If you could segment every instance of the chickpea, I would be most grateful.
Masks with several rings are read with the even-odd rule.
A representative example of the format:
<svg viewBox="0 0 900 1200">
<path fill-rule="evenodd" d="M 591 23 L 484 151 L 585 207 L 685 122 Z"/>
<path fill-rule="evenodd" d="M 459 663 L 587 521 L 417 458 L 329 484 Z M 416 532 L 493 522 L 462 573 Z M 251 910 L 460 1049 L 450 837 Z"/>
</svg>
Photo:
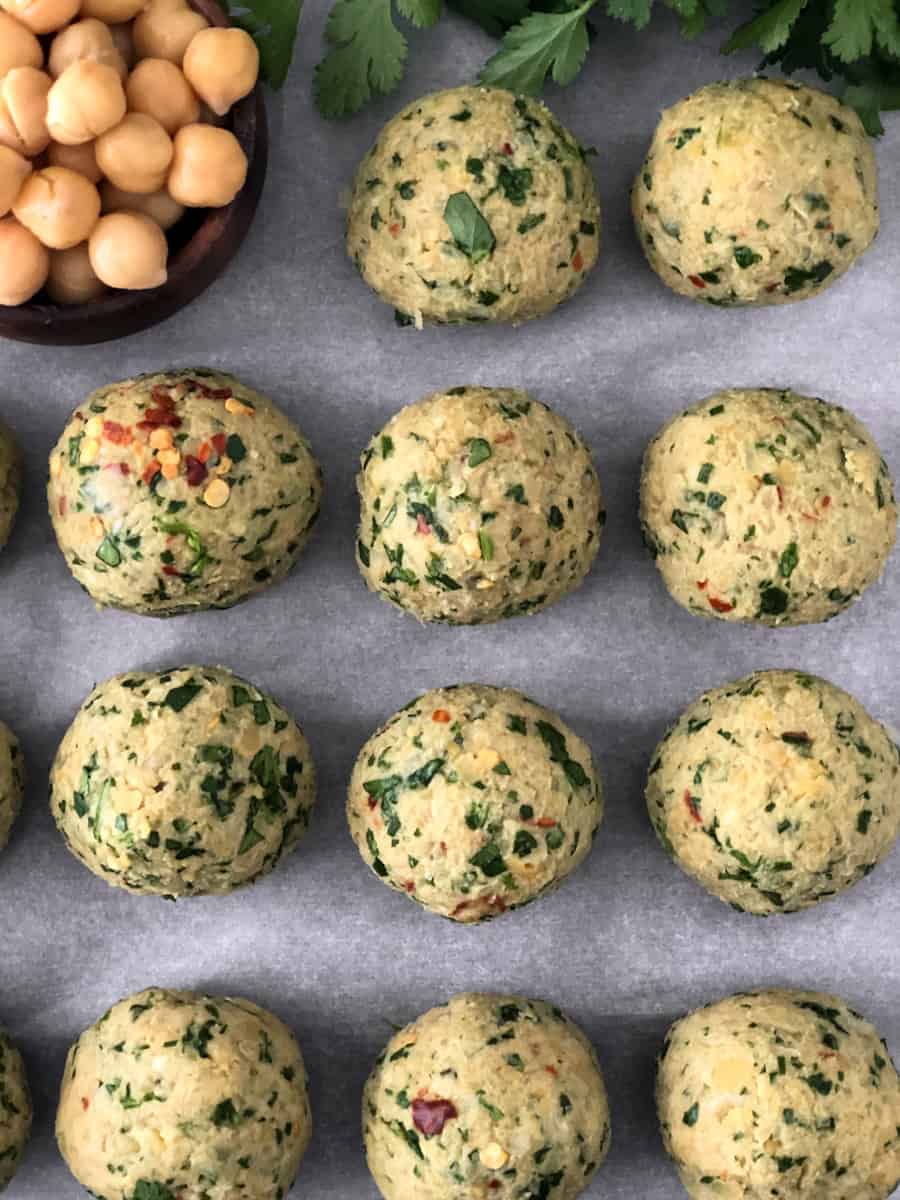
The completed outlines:
<svg viewBox="0 0 900 1200">
<path fill-rule="evenodd" d="M 51 252 L 46 290 L 51 299 L 57 303 L 65 305 L 81 304 L 97 298 L 105 292 L 105 286 L 97 277 L 91 265 L 87 241 L 83 242 L 73 248 Z"/>
<path fill-rule="evenodd" d="M 128 70 L 132 69 L 136 61 L 136 54 L 133 41 L 132 26 L 129 22 L 110 26 L 110 34 L 116 47 Z"/>
<path fill-rule="evenodd" d="M 13 207 L 14 216 L 46 246 L 53 249 L 67 249 L 87 239 L 100 217 L 100 199 L 98 189 L 81 175 L 67 168 L 51 166 L 35 172 L 26 180 Z"/>
<path fill-rule="evenodd" d="M 10 71 L 0 83 L 0 144 L 5 145 L 28 157 L 33 157 L 43 152 L 50 140 L 46 118 L 47 100 L 52 80 L 43 72 L 31 67 L 19 67 Z"/>
<path fill-rule="evenodd" d="M 44 286 L 49 270 L 49 253 L 33 234 L 11 217 L 0 219 L 0 305 L 18 305 L 27 302 Z"/>
<path fill-rule="evenodd" d="M 230 203 L 246 182 L 248 161 L 237 139 L 230 131 L 210 126 L 196 124 L 184 127 L 176 135 L 174 142 L 174 156 L 168 182 L 168 188 L 174 199 L 187 207 L 224 207 Z"/>
<path fill-rule="evenodd" d="M 257 83 L 259 72 L 259 51 L 252 37 L 241 28 L 209 28 L 196 34 L 184 55 L 184 73 L 196 91 L 215 113 L 221 116 L 228 112 L 234 103 L 250 93 Z"/>
<path fill-rule="evenodd" d="M 5 146 L 0 146 L 0 217 L 5 216 L 11 209 L 18 195 L 25 180 L 31 172 L 32 167 L 30 162 L 15 151 Z"/>
<path fill-rule="evenodd" d="M 200 14 L 191 9 L 184 0 L 150 0 L 149 6 L 136 18 L 133 28 L 134 42 L 138 58 L 160 58 L 167 59 L 181 66 L 188 45 L 198 32 L 208 28 L 208 21 Z"/>
<path fill-rule="evenodd" d="M 57 78 L 74 62 L 87 59 L 113 67 L 124 81 L 127 76 L 127 68 L 113 41 L 108 26 L 99 20 L 85 19 L 70 25 L 53 39 L 48 58 L 48 69 L 53 78 Z"/>
<path fill-rule="evenodd" d="M 81 11 L 83 17 L 95 17 L 109 25 L 113 25 L 131 21 L 147 6 L 147 0 L 82 0 Z"/>
<path fill-rule="evenodd" d="M 173 156 L 172 141 L 160 124 L 151 117 L 138 113 L 128 113 L 120 124 L 97 139 L 96 150 L 98 165 L 106 177 L 118 187 L 141 194 L 151 193 L 160 190 L 165 183 Z"/>
<path fill-rule="evenodd" d="M 13 16 L 35 34 L 41 35 L 54 32 L 64 27 L 76 16 L 81 5 L 81 0 L 0 0 L 0 7 Z"/>
<path fill-rule="evenodd" d="M 15 67 L 27 66 L 38 68 L 43 66 L 43 50 L 35 35 L 25 26 L 5 12 L 0 12 L 0 79 Z"/>
<path fill-rule="evenodd" d="M 143 113 L 155 119 L 170 136 L 175 134 L 182 126 L 198 122 L 200 107 L 196 94 L 179 67 L 174 63 L 164 59 L 147 58 L 138 63 L 128 80 L 126 87 L 126 95 L 130 111 Z"/>
<path fill-rule="evenodd" d="M 65 167 L 82 175 L 93 183 L 98 184 L 102 178 L 102 172 L 97 164 L 95 152 L 95 144 L 93 141 L 74 146 L 68 146 L 61 143 L 51 142 L 47 152 L 48 165 Z"/>
<path fill-rule="evenodd" d="M 54 140 L 70 146 L 93 140 L 118 124 L 125 116 L 127 105 L 121 80 L 115 68 L 85 59 L 72 63 L 60 76 L 52 86 L 47 100 L 47 125 Z"/>
<path fill-rule="evenodd" d="M 132 211 L 147 216 L 165 231 L 169 230 L 181 219 L 185 211 L 184 207 L 176 202 L 165 189 L 149 194 L 137 194 L 124 191 L 107 180 L 101 186 L 102 212 Z"/>
<path fill-rule="evenodd" d="M 110 214 L 101 218 L 89 240 L 90 261 L 96 275 L 108 286 L 125 290 L 139 290 L 161 286 L 167 279 L 168 245 L 164 234 L 157 224 L 148 217 L 134 212 L 120 212 Z"/>
</svg>

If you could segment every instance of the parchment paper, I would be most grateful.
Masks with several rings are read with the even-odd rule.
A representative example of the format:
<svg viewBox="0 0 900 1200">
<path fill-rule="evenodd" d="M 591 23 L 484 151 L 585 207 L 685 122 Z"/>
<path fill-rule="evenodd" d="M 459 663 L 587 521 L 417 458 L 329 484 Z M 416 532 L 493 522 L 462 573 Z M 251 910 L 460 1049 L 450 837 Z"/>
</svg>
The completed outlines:
<svg viewBox="0 0 900 1200">
<path fill-rule="evenodd" d="M 785 665 L 821 673 L 855 693 L 874 714 L 897 724 L 900 555 L 861 603 L 829 625 L 795 631 L 742 628 L 692 618 L 670 601 L 640 540 L 635 504 L 640 457 L 649 438 L 672 412 L 722 386 L 789 386 L 847 405 L 870 425 L 896 476 L 900 473 L 897 348 L 900 259 L 900 119 L 880 144 L 884 230 L 864 263 L 821 299 L 780 309 L 732 312 L 701 308 L 669 294 L 644 264 L 628 214 L 628 190 L 661 108 L 712 78 L 754 70 L 756 58 L 722 60 L 716 35 L 685 45 L 665 14 L 642 36 L 603 19 L 601 43 L 576 87 L 547 95 L 559 117 L 600 154 L 594 162 L 605 212 L 602 263 L 578 297 L 551 317 L 519 329 L 400 330 L 344 258 L 338 197 L 384 120 L 417 94 L 471 79 L 491 44 L 477 29 L 453 18 L 441 33 L 422 34 L 403 91 L 346 124 L 325 123 L 311 106 L 310 81 L 327 4 L 308 0 L 298 58 L 287 91 L 270 101 L 273 156 L 264 200 L 250 237 L 231 269 L 202 299 L 154 331 L 102 347 L 64 350 L 0 343 L 0 408 L 25 446 L 28 478 L 18 528 L 0 563 L 0 712 L 22 736 L 31 774 L 27 807 L 0 865 L 0 1016 L 25 1051 L 36 1099 L 35 1136 L 9 1200 L 73 1200 L 82 1194 L 57 1154 L 51 1131 L 66 1047 L 115 1000 L 150 983 L 250 996 L 287 1020 L 301 1040 L 311 1073 L 316 1132 L 295 1193 L 311 1200 L 375 1200 L 358 1133 L 361 1085 L 390 1030 L 461 989 L 505 989 L 554 999 L 580 1022 L 597 1046 L 612 1096 L 613 1151 L 588 1196 L 620 1200 L 675 1200 L 682 1192 L 660 1144 L 652 1103 L 655 1054 L 669 1021 L 694 1006 L 738 989 L 773 983 L 834 989 L 865 1012 L 900 1053 L 899 854 L 850 893 L 809 913 L 764 921 L 734 913 L 681 874 L 657 847 L 641 793 L 649 755 L 668 722 L 701 690 L 761 667 Z M 306 431 L 325 469 L 324 521 L 290 580 L 234 611 L 160 621 L 94 610 L 57 553 L 43 498 L 46 456 L 75 403 L 99 384 L 167 365 L 225 366 L 274 397 Z M 46 802 L 48 767 L 62 733 L 94 682 L 124 670 L 196 662 L 224 663 L 277 695 L 307 729 L 320 770 L 320 800 L 313 827 L 299 851 L 264 883 L 229 897 L 172 903 L 112 891 L 69 856 L 53 825 Z M 355 468 L 365 440 L 399 407 L 433 390 L 466 383 L 522 386 L 568 415 L 593 445 L 610 512 L 598 562 L 585 587 L 544 614 L 487 628 L 425 628 L 366 593 L 353 562 Z M 431 916 L 380 884 L 362 863 L 346 832 L 343 796 L 355 754 L 377 725 L 423 689 L 471 679 L 517 686 L 561 713 L 592 745 L 605 779 L 609 810 L 593 855 L 559 893 L 485 927 L 460 928 Z"/>
</svg>

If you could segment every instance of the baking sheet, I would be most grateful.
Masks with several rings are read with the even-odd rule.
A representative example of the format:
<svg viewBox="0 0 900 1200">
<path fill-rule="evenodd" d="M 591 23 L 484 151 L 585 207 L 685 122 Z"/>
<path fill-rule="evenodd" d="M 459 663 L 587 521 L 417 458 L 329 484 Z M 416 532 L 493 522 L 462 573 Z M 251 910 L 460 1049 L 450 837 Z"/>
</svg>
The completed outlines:
<svg viewBox="0 0 900 1200">
<path fill-rule="evenodd" d="M 894 471 L 900 475 L 897 332 L 900 267 L 900 119 L 880 144 L 884 228 L 876 247 L 846 281 L 815 302 L 755 312 L 703 309 L 670 295 L 644 264 L 628 215 L 628 189 L 661 108 L 714 77 L 753 69 L 755 58 L 721 60 L 716 35 L 685 45 L 666 14 L 642 35 L 604 20 L 602 42 L 576 87 L 547 97 L 562 120 L 600 153 L 594 163 L 604 207 L 605 243 L 600 266 L 578 297 L 551 317 L 520 329 L 400 330 L 343 256 L 338 196 L 384 120 L 416 94 L 470 79 L 491 48 L 478 30 L 452 18 L 443 33 L 422 35 L 403 91 L 346 124 L 327 124 L 313 110 L 309 86 L 327 3 L 307 0 L 299 58 L 287 91 L 270 101 L 274 153 L 262 207 L 246 246 L 227 274 L 199 301 L 158 329 L 104 347 L 62 350 L 0 343 L 0 411 L 14 426 L 28 458 L 25 498 L 16 533 L 0 562 L 0 711 L 23 738 L 31 775 L 26 809 L 0 865 L 0 1016 L 24 1050 L 36 1098 L 35 1136 L 9 1200 L 73 1200 L 82 1194 L 56 1153 L 51 1128 L 67 1045 L 116 999 L 151 983 L 250 996 L 286 1019 L 299 1035 L 310 1069 L 316 1132 L 296 1192 L 309 1200 L 375 1200 L 359 1140 L 359 1101 L 363 1078 L 392 1029 L 462 988 L 502 989 L 554 999 L 580 1023 L 597 1045 L 612 1096 L 613 1150 L 588 1197 L 671 1200 L 683 1194 L 661 1148 L 652 1107 L 654 1056 L 668 1023 L 689 1008 L 737 989 L 772 983 L 834 989 L 864 1011 L 900 1053 L 900 855 L 847 895 L 805 914 L 763 921 L 733 913 L 676 870 L 656 844 L 641 798 L 647 760 L 666 723 L 704 688 L 765 666 L 796 666 L 831 677 L 895 727 L 900 706 L 900 554 L 867 598 L 832 624 L 800 630 L 758 630 L 696 620 L 669 600 L 641 543 L 635 514 L 639 463 L 646 441 L 672 412 L 722 386 L 791 386 L 848 405 L 870 425 Z M 302 425 L 324 466 L 327 490 L 322 524 L 289 581 L 233 611 L 159 621 L 93 610 L 56 552 L 43 495 L 46 456 L 74 405 L 93 387 L 141 371 L 195 364 L 223 366 L 270 394 Z M 55 831 L 46 802 L 48 766 L 62 733 L 94 681 L 125 670 L 196 662 L 224 663 L 277 695 L 305 726 L 320 770 L 320 801 L 311 831 L 297 853 L 262 884 L 229 897 L 172 903 L 114 892 L 76 863 Z M 423 628 L 366 593 L 353 563 L 355 459 L 370 435 L 400 406 L 436 389 L 467 383 L 522 386 L 568 415 L 593 445 L 610 515 L 596 567 L 582 590 L 542 615 L 482 629 Z M 345 829 L 344 790 L 356 751 L 380 722 L 425 688 L 471 679 L 517 686 L 561 713 L 594 748 L 607 788 L 607 817 L 589 862 L 555 896 L 484 927 L 462 928 L 436 919 L 381 885 L 362 863 Z"/>
</svg>

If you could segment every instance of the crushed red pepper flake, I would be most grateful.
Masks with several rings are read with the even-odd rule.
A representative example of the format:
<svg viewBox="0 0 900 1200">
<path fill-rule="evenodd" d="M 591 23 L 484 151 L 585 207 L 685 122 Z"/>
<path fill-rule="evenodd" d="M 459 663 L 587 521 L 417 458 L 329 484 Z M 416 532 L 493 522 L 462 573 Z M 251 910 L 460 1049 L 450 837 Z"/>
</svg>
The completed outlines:
<svg viewBox="0 0 900 1200">
<path fill-rule="evenodd" d="M 189 485 L 195 487 L 200 485 L 206 480 L 208 472 L 205 464 L 193 455 L 188 455 L 184 458 L 186 479 Z"/>
<path fill-rule="evenodd" d="M 710 596 L 708 599 L 709 604 L 716 612 L 723 613 L 727 613 L 733 611 L 734 607 L 732 604 L 719 598 Z"/>
<path fill-rule="evenodd" d="M 435 709 L 432 715 L 433 722 L 440 723 L 449 723 L 451 717 L 449 711 L 442 709 Z"/>
<path fill-rule="evenodd" d="M 695 823 L 702 824 L 702 818 L 700 813 L 697 799 L 692 796 L 689 789 L 686 789 L 684 795 L 684 802 L 691 816 Z"/>
<path fill-rule="evenodd" d="M 103 438 L 115 444 L 122 445 L 127 445 L 134 439 L 130 429 L 117 422 L 104 419 L 102 429 Z"/>
<path fill-rule="evenodd" d="M 702 290 L 705 290 L 706 284 L 704 280 L 698 275 L 690 275 L 688 278 L 695 288 Z"/>
<path fill-rule="evenodd" d="M 412 1101 L 411 1110 L 413 1123 L 416 1129 L 426 1137 L 437 1136 L 442 1132 L 447 1121 L 458 1117 L 458 1112 L 454 1104 L 449 1100 L 437 1098 L 432 1100 L 417 1098 Z"/>
<path fill-rule="evenodd" d="M 227 441 L 226 435 L 222 431 L 212 436 L 210 441 L 216 452 L 221 457 L 225 452 Z"/>
<path fill-rule="evenodd" d="M 584 266 L 584 260 L 580 250 L 576 252 L 576 253 L 572 261 L 572 265 L 575 271 L 581 271 Z"/>
</svg>

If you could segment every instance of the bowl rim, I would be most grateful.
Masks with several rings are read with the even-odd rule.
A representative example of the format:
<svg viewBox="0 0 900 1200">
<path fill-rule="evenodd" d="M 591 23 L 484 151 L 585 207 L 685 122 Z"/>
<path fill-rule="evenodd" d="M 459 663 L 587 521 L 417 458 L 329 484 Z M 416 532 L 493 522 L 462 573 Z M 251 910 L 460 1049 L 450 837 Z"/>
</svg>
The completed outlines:
<svg viewBox="0 0 900 1200">
<path fill-rule="evenodd" d="M 31 300 L 17 306 L 0 306 L 0 337 L 50 344 L 93 344 L 139 332 L 168 318 L 195 299 L 221 274 L 242 243 L 254 218 L 266 174 L 268 154 L 268 134 L 262 85 L 258 83 L 252 92 L 234 105 L 224 127 L 234 133 L 248 159 L 247 182 L 231 203 L 220 209 L 208 209 L 188 240 L 170 255 L 167 281 L 157 288 L 138 290 L 114 290 L 78 305 L 61 305 L 46 299 Z M 191 7 L 205 16 L 212 26 L 224 28 L 234 25 L 218 0 L 187 0 Z"/>
</svg>

